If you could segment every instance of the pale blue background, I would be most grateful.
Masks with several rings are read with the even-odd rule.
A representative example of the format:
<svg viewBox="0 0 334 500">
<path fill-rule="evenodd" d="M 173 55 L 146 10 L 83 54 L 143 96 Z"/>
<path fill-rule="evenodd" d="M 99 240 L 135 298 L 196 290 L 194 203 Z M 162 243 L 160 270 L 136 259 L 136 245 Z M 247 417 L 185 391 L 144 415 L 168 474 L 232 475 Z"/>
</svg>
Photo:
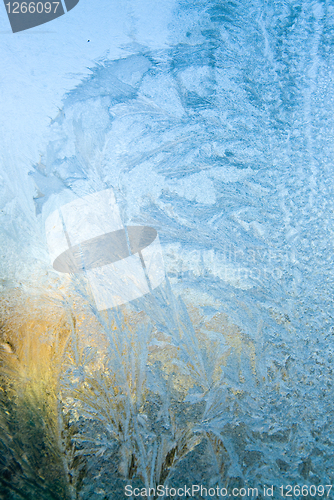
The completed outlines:
<svg viewBox="0 0 334 500">
<path fill-rule="evenodd" d="M 174 1 L 169 0 L 162 2 L 156 1 L 144 3 L 138 0 L 122 2 L 115 0 L 80 0 L 79 4 L 68 13 L 55 20 L 38 27 L 17 34 L 12 34 L 4 5 L 0 5 L 0 135 L 0 154 L 13 187 L 24 202 L 25 209 L 34 210 L 31 201 L 32 185 L 27 190 L 27 177 L 23 174 L 30 169 L 30 162 L 35 162 L 45 146 L 45 138 L 50 120 L 55 117 L 61 107 L 64 93 L 72 89 L 100 58 L 116 59 L 136 52 L 140 45 L 156 49 L 167 47 L 171 37 L 168 27 L 173 11 Z"/>
</svg>

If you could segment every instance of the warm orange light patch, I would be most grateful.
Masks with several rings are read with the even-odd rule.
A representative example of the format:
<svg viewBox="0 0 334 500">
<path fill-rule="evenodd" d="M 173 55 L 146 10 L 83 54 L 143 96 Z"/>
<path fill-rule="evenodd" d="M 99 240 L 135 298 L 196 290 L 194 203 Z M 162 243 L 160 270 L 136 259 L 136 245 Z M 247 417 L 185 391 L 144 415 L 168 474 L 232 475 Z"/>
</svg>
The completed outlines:
<svg viewBox="0 0 334 500">
<path fill-rule="evenodd" d="M 24 393 L 24 397 L 34 397 L 37 401 L 47 397 L 54 409 L 59 397 L 59 380 L 64 369 L 81 363 L 87 348 L 91 349 L 90 362 L 85 364 L 85 373 L 89 379 L 102 372 L 114 386 L 114 391 L 120 391 L 114 382 L 114 374 L 105 366 L 113 366 L 113 356 L 118 356 L 127 375 L 129 391 L 135 400 L 138 387 L 137 373 L 133 368 L 133 360 L 140 361 L 142 346 L 139 330 L 152 322 L 144 312 L 134 312 L 129 305 L 122 307 L 121 325 L 117 325 L 112 311 L 103 311 L 94 315 L 89 302 L 90 297 L 76 295 L 63 284 L 58 287 L 53 287 L 40 293 L 15 289 L 0 301 L 0 315 L 2 323 L 0 338 L 0 358 L 2 365 L 2 373 L 7 375 L 15 386 L 16 394 Z M 221 379 L 223 368 L 228 362 L 228 357 L 232 352 L 241 358 L 241 354 L 248 356 L 255 372 L 255 348 L 252 342 L 234 325 L 229 322 L 226 315 L 218 313 L 209 320 L 203 315 L 198 307 L 188 303 L 187 309 L 194 328 L 200 350 L 205 357 L 212 360 L 212 382 L 203 380 L 203 390 Z M 194 375 L 199 365 L 194 351 L 190 346 L 188 372 L 181 367 L 179 347 L 174 346 L 169 335 L 161 333 L 155 328 L 151 334 L 159 343 L 148 348 L 147 359 L 148 364 L 159 363 L 163 372 L 177 392 L 186 394 L 190 388 L 199 383 Z M 221 338 L 230 347 L 224 353 L 220 349 Z M 108 348 L 107 334 L 113 338 L 114 351 Z M 183 329 L 188 327 L 179 322 L 179 336 L 187 335 Z"/>
<path fill-rule="evenodd" d="M 45 297 L 30 296 L 16 290 L 0 302 L 0 312 L 2 325 L 1 332 L 0 349 L 1 371 L 5 383 L 9 382 L 17 397 L 30 400 L 39 405 L 46 404 L 54 410 L 57 403 L 58 382 L 62 364 L 64 352 L 71 332 L 68 322 L 67 313 L 63 308 L 52 303 Z"/>
</svg>

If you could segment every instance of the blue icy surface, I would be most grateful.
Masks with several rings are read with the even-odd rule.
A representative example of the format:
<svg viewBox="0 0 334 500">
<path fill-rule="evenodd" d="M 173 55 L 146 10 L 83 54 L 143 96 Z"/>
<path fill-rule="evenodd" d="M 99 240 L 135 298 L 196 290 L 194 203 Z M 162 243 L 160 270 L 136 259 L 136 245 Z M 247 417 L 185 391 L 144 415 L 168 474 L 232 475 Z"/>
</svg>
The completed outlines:
<svg viewBox="0 0 334 500">
<path fill-rule="evenodd" d="M 65 97 L 63 107 L 50 126 L 50 143 L 31 173 L 36 185 L 36 216 L 42 226 L 46 217 L 54 208 L 77 196 L 112 187 L 125 223 L 150 225 L 158 230 L 164 251 L 166 271 L 175 291 L 191 295 L 193 302 L 208 317 L 218 312 L 226 313 L 256 347 L 256 378 L 247 359 L 238 358 L 225 369 L 225 381 L 238 397 L 238 412 L 222 398 L 220 412 L 210 417 L 207 425 L 222 435 L 229 425 L 241 430 L 245 449 L 249 452 L 249 463 L 241 463 L 236 443 L 229 448 L 231 478 L 245 474 L 247 480 L 279 484 L 284 475 L 297 484 L 333 484 L 333 259 L 334 216 L 333 124 L 334 8 L 331 2 L 297 1 L 245 2 L 178 2 L 170 27 L 171 47 L 155 51 L 139 46 L 137 53 L 116 61 L 104 60 L 92 69 L 90 76 Z"/>
</svg>

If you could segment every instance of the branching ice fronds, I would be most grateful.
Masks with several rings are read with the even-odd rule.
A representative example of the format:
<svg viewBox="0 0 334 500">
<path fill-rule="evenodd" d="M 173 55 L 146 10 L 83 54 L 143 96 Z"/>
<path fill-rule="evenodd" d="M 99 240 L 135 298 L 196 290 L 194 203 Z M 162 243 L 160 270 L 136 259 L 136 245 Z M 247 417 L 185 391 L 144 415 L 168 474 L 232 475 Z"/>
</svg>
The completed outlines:
<svg viewBox="0 0 334 500">
<path fill-rule="evenodd" d="M 98 421 L 104 426 L 106 439 L 104 443 L 100 440 L 94 440 L 95 446 L 99 446 L 98 456 L 106 455 L 108 449 L 110 454 L 115 447 L 119 448 L 120 463 L 119 468 L 126 477 L 133 474 L 134 467 L 143 478 L 144 483 L 148 485 L 147 464 L 148 457 L 145 445 L 147 434 L 140 410 L 144 402 L 146 375 L 148 337 L 150 332 L 150 325 L 139 325 L 134 328 L 128 325 L 119 309 L 106 316 L 91 308 L 103 329 L 103 335 L 106 350 L 102 355 L 99 368 L 88 367 L 83 371 L 84 377 L 80 384 L 73 387 L 67 384 L 67 395 L 73 398 L 73 406 L 78 408 L 85 417 Z M 79 353 L 73 360 L 77 360 L 82 365 L 81 347 L 78 347 Z M 88 448 L 84 447 L 78 451 L 79 455 L 88 453 Z M 77 442 L 88 442 L 78 435 L 73 438 Z"/>
<path fill-rule="evenodd" d="M 86 434 L 79 433 L 74 435 L 72 439 L 78 445 L 85 445 L 79 449 L 76 449 L 75 456 L 91 455 L 98 457 L 104 456 L 104 458 L 110 458 L 114 454 L 117 447 L 117 441 L 115 440 L 114 431 L 113 429 L 111 430 L 104 426 L 105 432 L 103 435 L 94 436 L 90 436 Z"/>
<path fill-rule="evenodd" d="M 161 406 L 156 417 L 156 421 L 158 422 L 163 419 L 165 429 L 169 429 L 171 424 L 170 421 L 169 409 L 171 397 L 171 392 L 168 386 L 169 382 L 169 378 L 165 379 L 160 369 L 155 365 L 149 365 L 147 368 L 147 387 L 152 394 L 156 394 L 160 397 Z"/>
<path fill-rule="evenodd" d="M 147 488 L 152 488 L 165 483 L 181 461 L 203 440 L 203 434 L 192 431 L 193 423 L 186 424 L 186 428 L 175 421 L 170 408 L 171 398 L 170 376 L 162 371 L 158 364 L 148 360 L 148 348 L 151 331 L 150 324 L 131 325 L 119 309 L 102 314 L 90 306 L 103 330 L 103 337 L 106 342 L 102 365 L 96 369 L 88 368 L 83 371 L 85 375 L 79 385 L 69 388 L 69 393 L 74 400 L 73 407 L 80 408 L 81 415 L 101 423 L 105 430 L 102 438 L 74 436 L 74 441 L 78 447 L 76 453 L 78 457 L 94 453 L 97 458 L 100 456 L 111 457 L 117 448 L 120 462 L 119 470 L 126 478 L 139 477 Z M 176 300 L 169 287 L 155 297 L 147 297 L 146 309 L 151 320 L 159 320 L 154 327 L 163 330 L 176 350 L 176 355 L 172 361 L 175 370 L 175 374 L 185 372 L 202 391 L 210 391 L 209 380 L 212 381 L 212 368 L 208 369 L 207 360 L 202 351 L 185 305 L 180 300 Z M 159 405 L 152 415 L 151 406 L 152 396 L 159 396 Z M 80 345 L 76 345 L 79 354 L 72 360 L 84 365 Z M 159 423 L 163 415 L 163 432 L 161 436 L 155 428 Z M 147 406 L 149 414 L 145 413 L 143 405 Z"/>
<path fill-rule="evenodd" d="M 83 409 L 86 415 L 96 419 L 111 429 L 115 439 L 119 437 L 120 411 L 122 407 L 122 401 L 124 397 L 115 394 L 112 386 L 106 387 L 105 381 L 97 380 L 98 376 L 101 379 L 105 374 L 97 374 L 94 378 L 86 377 L 85 382 L 78 388 L 73 389 L 72 396 L 76 401 L 80 402 Z"/>
<path fill-rule="evenodd" d="M 223 486 L 223 480 L 226 473 L 228 456 L 227 451 L 221 439 L 218 437 L 210 433 L 206 433 L 206 439 L 208 447 L 208 453 L 211 460 L 211 465 L 208 464 L 208 472 L 210 479 L 209 486 L 218 485 L 221 489 Z"/>
<path fill-rule="evenodd" d="M 226 386 L 220 387 L 219 386 L 213 388 L 205 395 L 204 399 L 206 402 L 205 408 L 202 417 L 202 422 L 211 422 L 218 418 L 222 420 L 227 418 L 227 413 L 228 407 L 226 402 L 227 396 L 227 390 Z"/>
<path fill-rule="evenodd" d="M 144 484 L 147 489 L 151 488 L 155 489 L 157 485 L 168 484 L 171 475 L 180 464 L 180 462 L 201 442 L 202 437 L 193 433 L 188 425 L 184 430 L 177 427 L 173 418 L 171 419 L 172 424 L 170 432 L 160 435 L 149 433 L 144 440 L 137 441 L 137 452 L 141 452 L 138 472 L 142 479 Z M 137 435 L 142 435 L 141 429 Z"/>
<path fill-rule="evenodd" d="M 180 297 L 178 299 L 174 296 L 167 278 L 165 287 L 160 287 L 160 290 L 155 290 L 154 293 L 138 302 L 140 306 L 148 315 L 152 320 L 158 330 L 168 335 L 170 344 L 176 348 L 178 354 L 174 361 L 174 363 L 184 370 L 198 385 L 202 386 L 204 390 L 208 389 L 210 385 L 202 352 L 199 345 L 194 329 L 185 305 Z"/>
</svg>

